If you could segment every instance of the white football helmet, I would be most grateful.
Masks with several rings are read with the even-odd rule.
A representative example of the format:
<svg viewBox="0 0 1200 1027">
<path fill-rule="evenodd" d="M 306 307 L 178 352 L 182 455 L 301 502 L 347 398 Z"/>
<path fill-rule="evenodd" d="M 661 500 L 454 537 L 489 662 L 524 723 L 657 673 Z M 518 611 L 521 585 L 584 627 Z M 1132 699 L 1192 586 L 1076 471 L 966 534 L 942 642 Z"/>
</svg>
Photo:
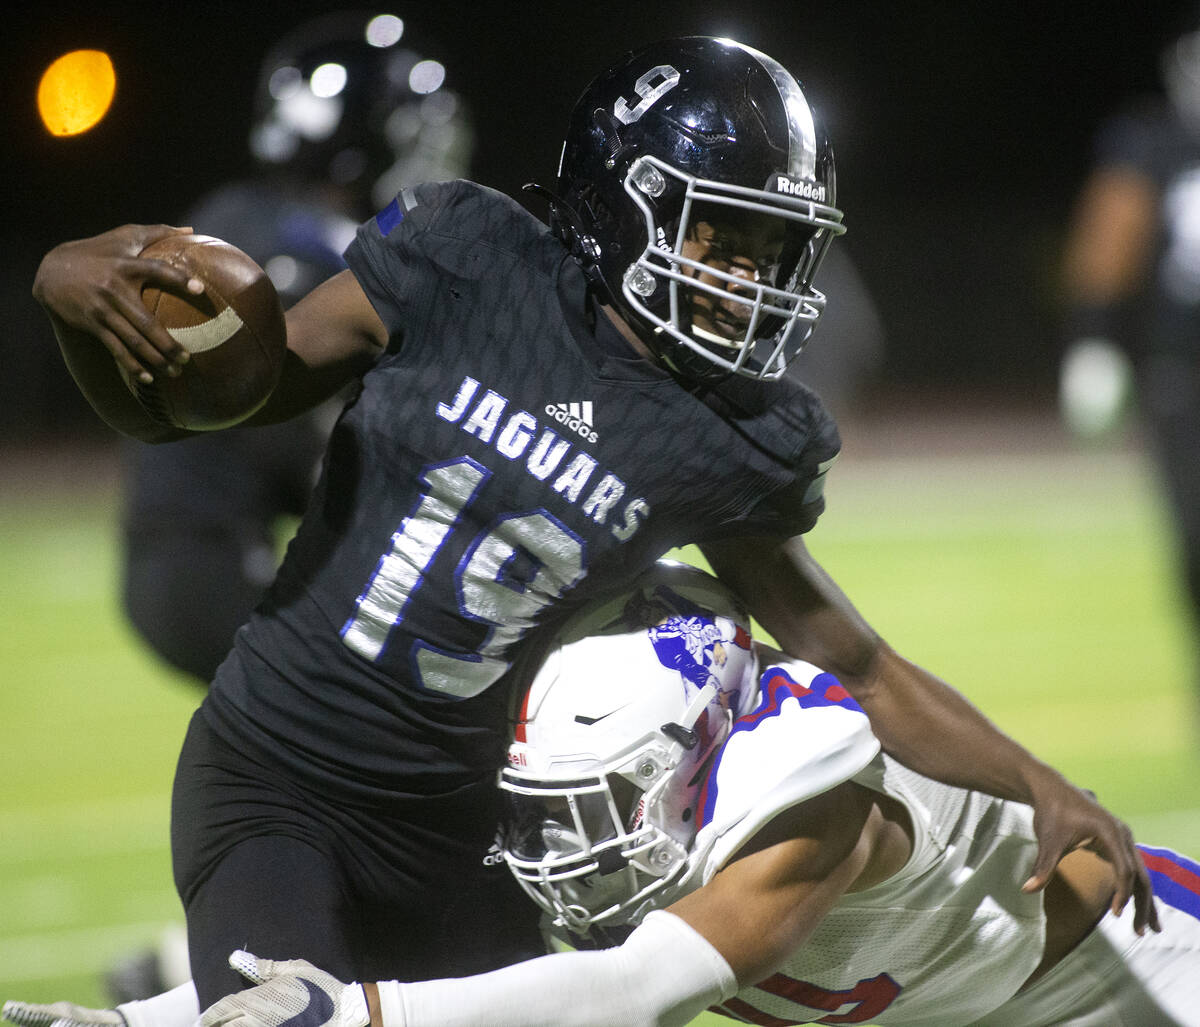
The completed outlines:
<svg viewBox="0 0 1200 1027">
<path fill-rule="evenodd" d="M 747 615 L 737 600 L 709 574 L 681 564 L 659 564 L 622 598 L 592 608 L 572 620 L 526 693 L 499 786 L 509 797 L 500 842 L 504 857 L 523 889 L 562 927 L 583 936 L 591 927 L 638 922 L 652 898 L 683 877 L 696 830 L 696 810 L 711 758 L 728 735 L 732 722 L 755 697 L 756 664 Z"/>
</svg>

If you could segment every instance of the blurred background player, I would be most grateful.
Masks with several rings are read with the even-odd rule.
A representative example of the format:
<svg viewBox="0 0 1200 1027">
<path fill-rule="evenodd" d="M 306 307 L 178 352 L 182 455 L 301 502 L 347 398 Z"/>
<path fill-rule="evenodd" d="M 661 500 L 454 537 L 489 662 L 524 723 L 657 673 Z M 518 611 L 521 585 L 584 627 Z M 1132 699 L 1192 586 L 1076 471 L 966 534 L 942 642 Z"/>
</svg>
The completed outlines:
<svg viewBox="0 0 1200 1027">
<path fill-rule="evenodd" d="M 1104 123 L 1096 138 L 1094 165 L 1078 199 L 1063 259 L 1068 343 L 1060 382 L 1063 414 L 1070 428 L 1084 436 L 1097 437 L 1119 426 L 1135 393 L 1177 532 L 1178 559 L 1191 617 L 1193 674 L 1200 684 L 1200 517 L 1200 32 L 1192 31 L 1177 37 L 1163 52 L 1161 64 L 1163 93 L 1133 100 Z"/>
<path fill-rule="evenodd" d="M 277 42 L 264 59 L 256 86 L 249 146 L 256 169 L 252 176 L 223 185 L 200 199 L 180 223 L 236 244 L 267 270 L 286 307 L 345 266 L 342 256 L 358 225 L 390 200 L 401 183 L 448 180 L 467 174 L 472 148 L 470 117 L 459 96 L 444 87 L 445 67 L 410 48 L 410 27 L 395 16 L 348 12 L 327 14 L 301 24 Z M 280 543 L 305 508 L 340 401 L 335 401 L 284 424 L 218 432 L 156 446 L 127 442 L 122 449 L 125 483 L 122 534 L 122 603 L 130 622 L 159 657 L 206 688 L 235 634 L 274 577 Z M 115 1002 L 145 997 L 189 976 L 182 926 L 168 930 L 158 948 L 131 956 L 105 977 Z"/>
<path fill-rule="evenodd" d="M 401 183 L 450 180 L 467 174 L 472 144 L 468 115 L 459 97 L 443 87 L 444 67 L 410 48 L 405 24 L 395 16 L 348 13 L 329 14 L 300 25 L 277 43 L 264 60 L 256 88 L 250 146 L 258 174 L 220 187 L 200 200 L 179 222 L 237 245 L 267 270 L 286 307 L 345 266 L 342 255 L 357 226 L 390 200 Z M 335 402 L 285 424 L 220 432 L 159 446 L 132 444 L 125 446 L 126 492 L 123 525 L 123 605 L 130 622 L 159 656 L 206 687 L 240 626 L 274 576 L 281 535 L 305 508 L 339 403 Z"/>
</svg>

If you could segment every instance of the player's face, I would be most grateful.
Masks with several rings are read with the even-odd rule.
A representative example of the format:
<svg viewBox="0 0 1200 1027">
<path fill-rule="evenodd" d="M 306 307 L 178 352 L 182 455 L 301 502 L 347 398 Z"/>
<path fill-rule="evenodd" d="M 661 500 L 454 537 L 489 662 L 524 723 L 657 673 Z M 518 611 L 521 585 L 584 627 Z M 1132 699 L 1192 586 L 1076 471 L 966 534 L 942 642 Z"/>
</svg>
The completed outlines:
<svg viewBox="0 0 1200 1027">
<path fill-rule="evenodd" d="M 615 824 L 604 793 L 594 792 L 579 794 L 550 794 L 538 797 L 523 795 L 510 797 L 507 830 L 509 847 L 522 859 L 541 860 L 549 855 L 566 859 L 586 856 L 591 846 L 616 837 Z"/>
<path fill-rule="evenodd" d="M 698 209 L 693 215 L 693 225 L 683 245 L 683 256 L 735 278 L 733 282 L 704 272 L 688 271 L 699 280 L 724 292 L 724 297 L 700 290 L 689 290 L 692 329 L 726 345 L 738 345 L 746 334 L 752 310 L 744 301 L 752 296 L 752 290 L 740 285 L 774 284 L 784 241 L 784 225 L 781 219 L 765 215 L 710 208 L 706 210 Z M 734 300 L 739 295 L 743 302 Z"/>
</svg>

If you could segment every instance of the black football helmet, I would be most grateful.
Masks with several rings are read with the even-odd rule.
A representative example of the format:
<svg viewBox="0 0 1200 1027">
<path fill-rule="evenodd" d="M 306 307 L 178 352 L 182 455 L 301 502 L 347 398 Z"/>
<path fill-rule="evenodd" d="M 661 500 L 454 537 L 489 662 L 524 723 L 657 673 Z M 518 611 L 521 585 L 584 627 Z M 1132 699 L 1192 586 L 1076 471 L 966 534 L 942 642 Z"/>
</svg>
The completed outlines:
<svg viewBox="0 0 1200 1027">
<path fill-rule="evenodd" d="M 826 302 L 811 283 L 830 241 L 845 230 L 836 204 L 833 151 L 796 79 L 774 59 L 735 40 L 686 36 L 661 42 L 624 57 L 592 81 L 573 110 L 563 148 L 551 220 L 599 290 L 662 359 L 688 378 L 708 378 L 736 373 L 760 379 L 776 379 L 801 350 Z M 768 258 L 749 253 L 745 269 L 689 254 L 687 243 L 702 222 L 770 220 L 777 239 Z M 697 303 L 736 309 L 719 333 L 696 323 Z"/>
<path fill-rule="evenodd" d="M 444 87 L 445 67 L 409 48 L 405 22 L 394 15 L 345 11 L 317 17 L 292 30 L 271 49 L 261 67 L 256 89 L 250 149 L 259 164 L 307 182 L 336 184 L 353 192 L 365 214 L 387 204 L 402 185 L 456 178 L 466 173 L 473 139 L 468 116 L 460 97 Z"/>
</svg>

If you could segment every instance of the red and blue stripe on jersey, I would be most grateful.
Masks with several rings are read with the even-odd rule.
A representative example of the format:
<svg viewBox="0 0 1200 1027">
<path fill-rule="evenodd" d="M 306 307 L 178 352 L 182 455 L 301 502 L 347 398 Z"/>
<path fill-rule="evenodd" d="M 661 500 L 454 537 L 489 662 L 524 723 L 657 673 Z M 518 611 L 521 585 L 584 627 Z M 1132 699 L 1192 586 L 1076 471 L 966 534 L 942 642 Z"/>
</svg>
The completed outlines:
<svg viewBox="0 0 1200 1027">
<path fill-rule="evenodd" d="M 1168 849 L 1139 845 L 1138 848 L 1151 880 L 1156 898 L 1200 920 L 1200 865 L 1195 862 Z"/>
</svg>

